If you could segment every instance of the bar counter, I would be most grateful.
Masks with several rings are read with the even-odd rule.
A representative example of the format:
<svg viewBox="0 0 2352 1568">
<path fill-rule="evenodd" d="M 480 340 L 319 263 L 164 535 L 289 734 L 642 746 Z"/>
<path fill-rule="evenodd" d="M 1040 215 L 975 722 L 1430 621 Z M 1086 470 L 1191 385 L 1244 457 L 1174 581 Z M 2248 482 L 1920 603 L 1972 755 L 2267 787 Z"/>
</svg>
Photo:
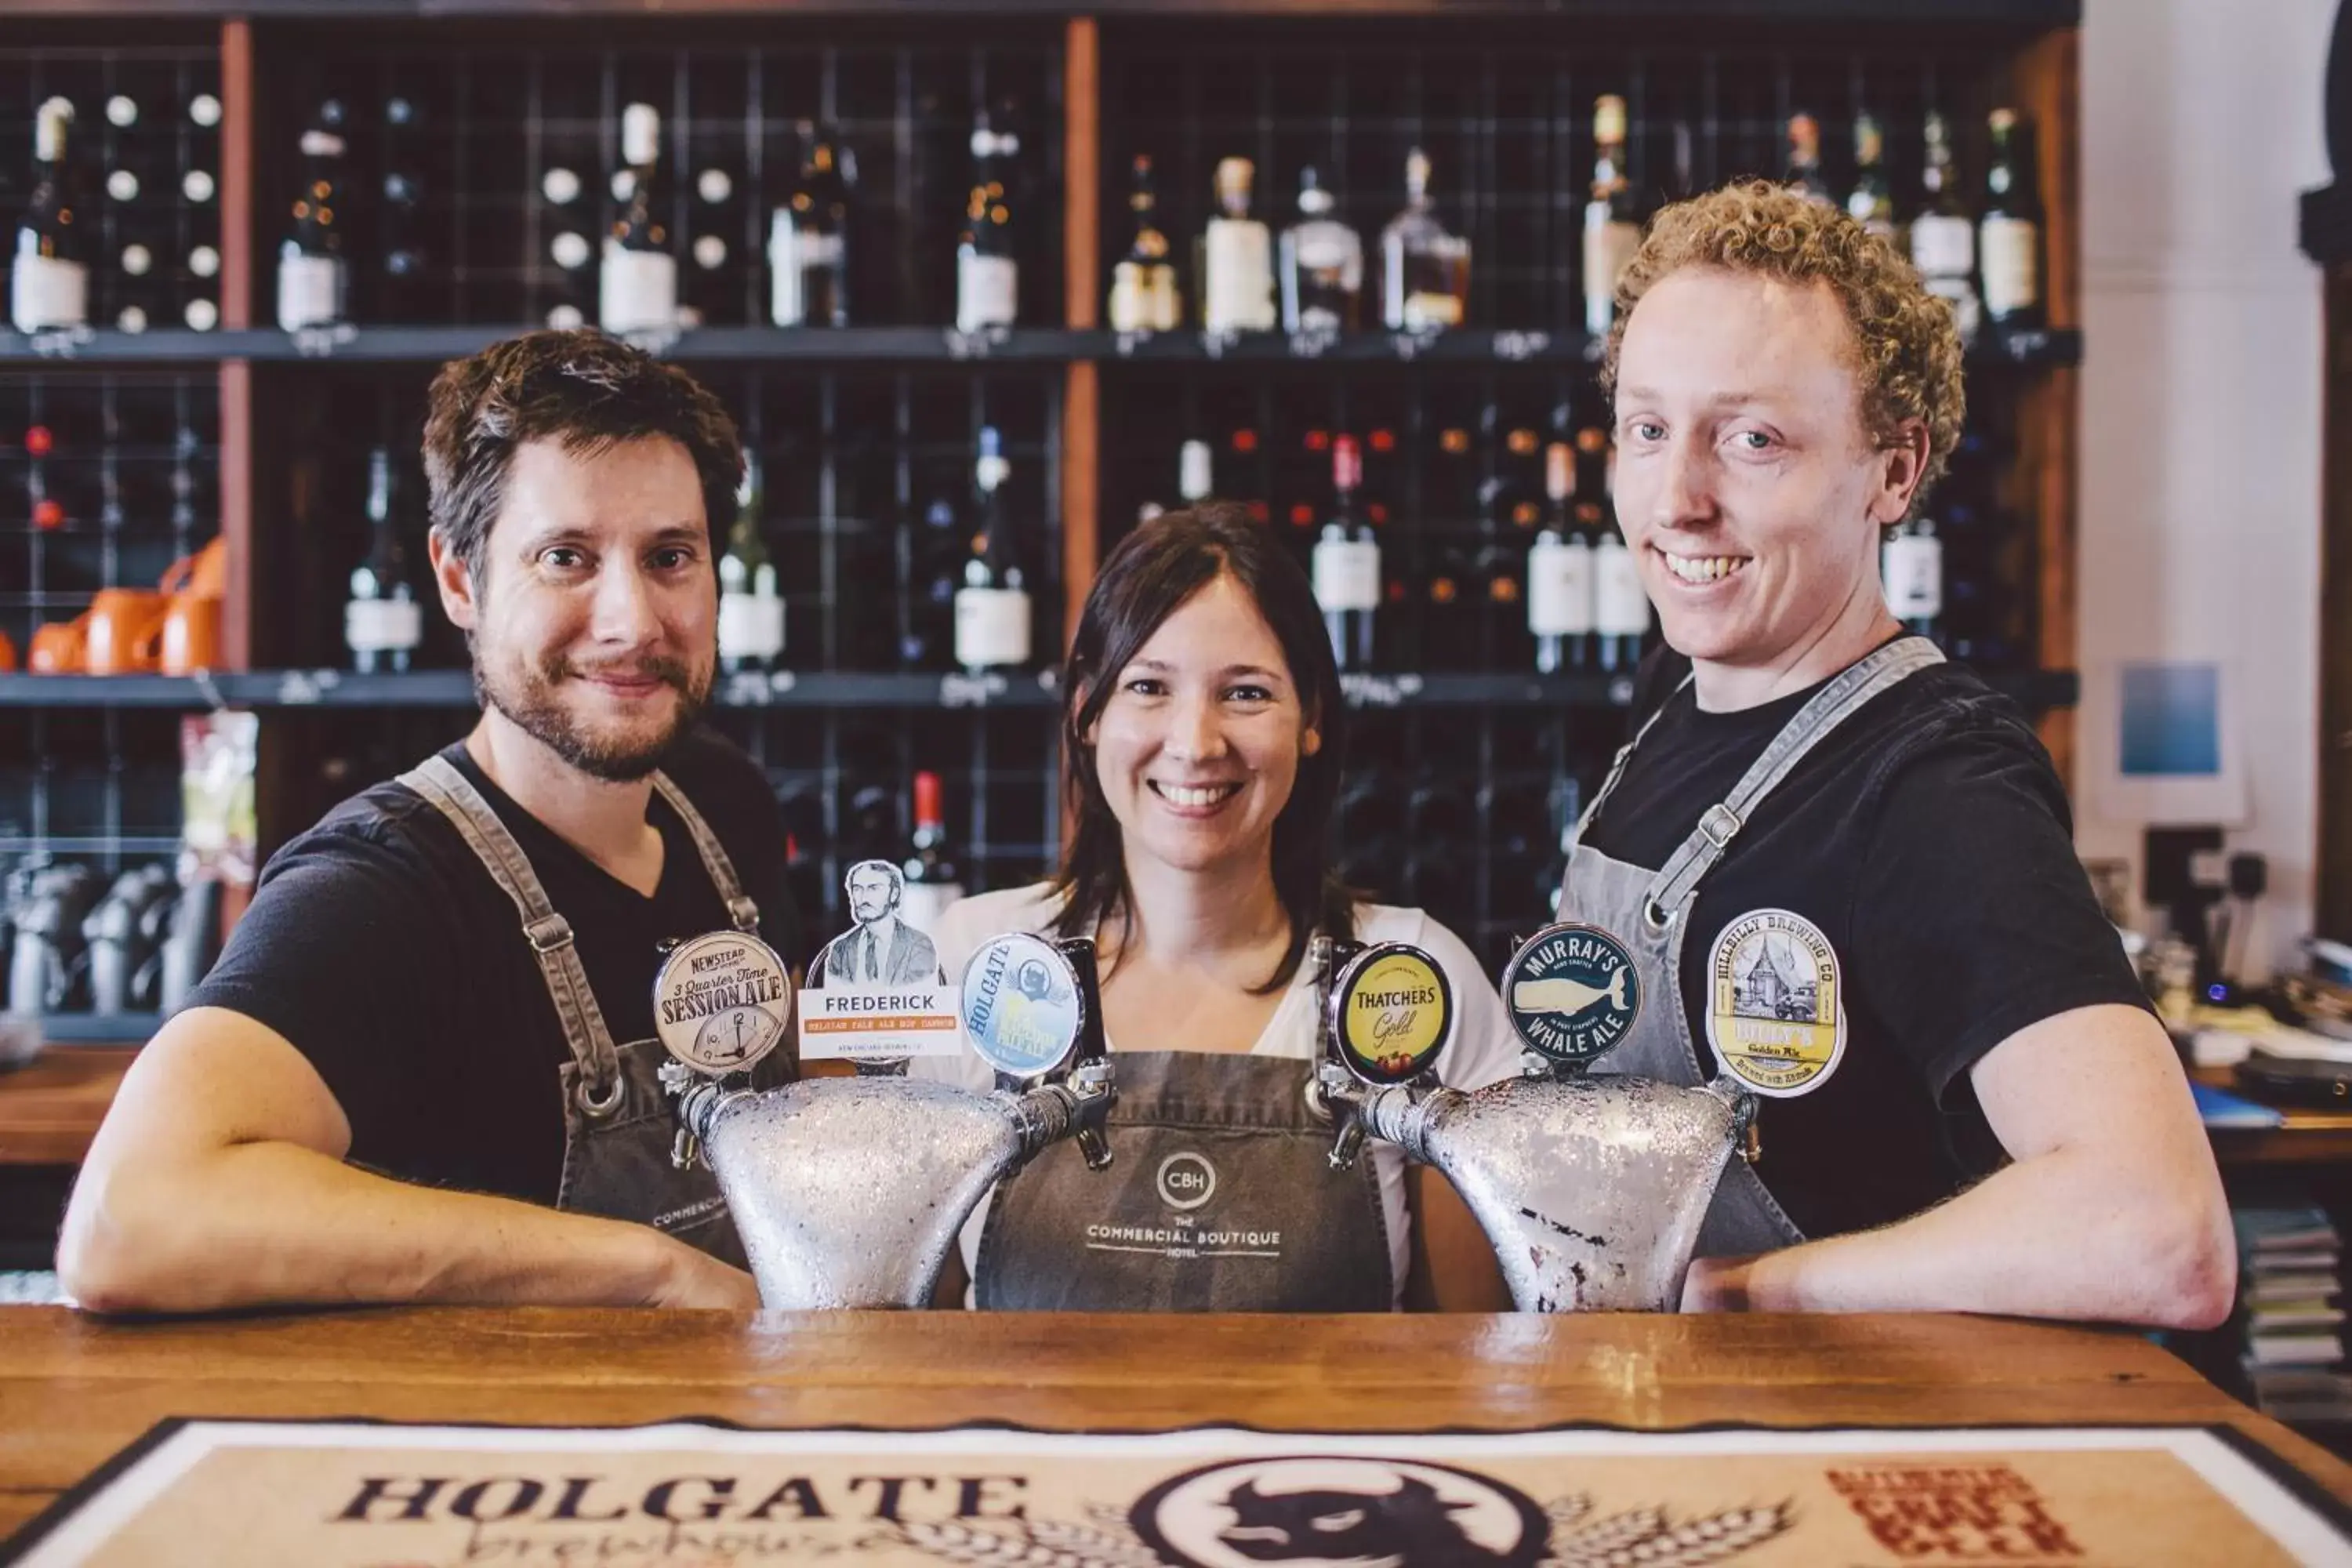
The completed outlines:
<svg viewBox="0 0 2352 1568">
<path fill-rule="evenodd" d="M 0 1537 L 16 1530 L 158 1422 L 169 1417 L 327 1417 L 609 1427 L 699 1416 L 753 1428 L 840 1426 L 923 1429 L 992 1421 L 1052 1431 L 1160 1431 L 1214 1423 L 1309 1432 L 1509 1432 L 1580 1424 L 1662 1432 L 1727 1423 L 1768 1427 L 2136 1425 L 2225 1426 L 2279 1455 L 2337 1501 L 2352 1500 L 2352 1468 L 2232 1400 L 2163 1350 L 2133 1334 L 1964 1316 L 1193 1317 L 924 1313 L 740 1314 L 585 1310 L 394 1309 L 139 1322 L 102 1321 L 47 1308 L 0 1310 Z"/>
</svg>

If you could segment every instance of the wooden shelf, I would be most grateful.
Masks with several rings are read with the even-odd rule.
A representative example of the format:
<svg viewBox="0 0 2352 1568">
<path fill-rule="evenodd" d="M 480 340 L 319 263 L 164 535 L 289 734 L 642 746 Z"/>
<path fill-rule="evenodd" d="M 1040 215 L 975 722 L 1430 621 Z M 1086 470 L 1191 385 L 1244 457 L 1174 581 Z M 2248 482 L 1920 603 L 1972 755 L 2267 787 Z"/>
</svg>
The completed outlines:
<svg viewBox="0 0 2352 1568">
<path fill-rule="evenodd" d="M 2280 1106 L 2284 1121 L 2277 1128 L 2215 1128 L 2208 1130 L 2218 1161 L 2225 1166 L 2325 1163 L 2352 1159 L 2352 1109 L 2342 1110 Z M 2263 1102 L 2239 1083 L 2232 1069 L 2226 1068 L 2194 1068 L 2189 1074 L 2196 1081 L 2245 1099 Z"/>
<path fill-rule="evenodd" d="M 1087 5 L 1063 0 L 991 0 L 986 9 L 1001 15 L 1034 17 L 1108 16 L 1452 17 L 1469 15 L 1528 17 L 1549 25 L 1710 18 L 1793 23 L 1884 23 L 1890 9 L 1884 0 L 1101 0 Z M 11 15 L 73 17 L 125 16 L 417 19 L 601 16 L 664 17 L 841 15 L 970 16 L 972 0 L 11 0 Z M 2076 26 L 2082 18 L 2081 0 L 1903 0 L 1901 20 L 1911 26 L 2009 26 L 2029 30 Z"/>
</svg>

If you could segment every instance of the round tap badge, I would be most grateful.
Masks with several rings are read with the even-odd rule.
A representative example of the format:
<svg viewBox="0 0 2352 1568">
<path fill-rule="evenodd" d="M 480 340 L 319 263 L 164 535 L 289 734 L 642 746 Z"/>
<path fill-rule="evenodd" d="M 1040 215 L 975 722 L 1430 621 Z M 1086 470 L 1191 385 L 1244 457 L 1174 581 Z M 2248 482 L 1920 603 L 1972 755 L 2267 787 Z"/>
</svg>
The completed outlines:
<svg viewBox="0 0 2352 1568">
<path fill-rule="evenodd" d="M 1752 911 L 1727 926 L 1714 942 L 1708 962 L 1706 1029 L 1709 1043 L 1726 1069 L 1758 1094 L 1786 1099 L 1817 1089 L 1832 1073 L 1842 1054 L 1846 1033 L 1838 957 L 1819 926 L 1792 912 L 1769 909 Z"/>
<path fill-rule="evenodd" d="M 1358 1078 L 1374 1087 L 1406 1082 L 1430 1068 L 1447 1039 L 1453 1013 L 1450 986 L 1441 969 L 1428 954 L 1405 943 L 1388 943 L 1370 947 L 1349 963 L 1332 990 L 1330 1026 L 1346 1064 Z"/>
<path fill-rule="evenodd" d="M 793 994 L 789 973 L 782 958 L 760 938 L 738 931 L 713 931 L 688 940 L 673 949 L 658 973 L 654 991 L 656 1036 L 674 1058 L 703 1073 L 719 1075 L 749 1069 L 781 1042 L 792 1016 Z"/>
<path fill-rule="evenodd" d="M 1080 1035 L 1084 1017 L 1075 972 L 1053 943 L 1032 933 L 1002 934 L 982 944 L 966 963 L 961 979 L 960 1015 L 966 1035 L 982 1058 L 1000 1072 L 1025 1079 L 1052 1071 L 1065 1060 Z"/>
<path fill-rule="evenodd" d="M 1633 1027 L 1643 1002 L 1639 974 L 1629 952 L 1611 932 L 1587 924 L 1559 923 L 1543 929 L 1517 951 L 1504 972 L 1502 991 L 1511 1024 L 1523 1042 L 1552 1062 L 1582 1068 L 1623 1041 Z"/>
</svg>

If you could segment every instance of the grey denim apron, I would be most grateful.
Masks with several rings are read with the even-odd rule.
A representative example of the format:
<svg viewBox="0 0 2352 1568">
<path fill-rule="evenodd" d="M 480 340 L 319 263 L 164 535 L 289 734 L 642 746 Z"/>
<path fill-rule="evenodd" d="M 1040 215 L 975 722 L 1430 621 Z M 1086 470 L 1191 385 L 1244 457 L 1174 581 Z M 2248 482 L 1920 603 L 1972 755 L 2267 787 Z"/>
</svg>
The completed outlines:
<svg viewBox="0 0 2352 1568">
<path fill-rule="evenodd" d="M 1558 918 L 1600 927 L 1617 935 L 1631 951 L 1647 1005 L 1628 1037 L 1603 1061 L 1603 1069 L 1689 1087 L 1705 1079 L 1684 1002 L 1681 965 L 1693 897 L 1760 802 L 1829 734 L 1873 698 L 1944 658 L 1933 642 L 1916 637 L 1891 641 L 1829 680 L 1789 721 L 1721 803 L 1710 807 L 1663 868 L 1655 872 L 1612 858 L 1582 843 L 1584 833 L 1619 782 L 1631 755 L 1664 711 L 1664 704 L 1617 754 L 1605 781 L 1574 829 Z M 1699 1236 L 1696 1256 L 1739 1256 L 1778 1249 L 1804 1239 L 1748 1162 L 1736 1159 L 1727 1171 Z M 1769 1150 L 1768 1100 L 1759 1107 L 1759 1137 Z"/>
<path fill-rule="evenodd" d="M 1105 1172 L 1089 1172 L 1074 1144 L 1059 1142 L 996 1189 L 975 1256 L 975 1302 L 982 1310 L 1318 1312 L 1391 1310 L 1395 1299 L 1387 1225 L 1373 1161 L 1367 1157 L 1345 1173 L 1329 1168 L 1333 1129 L 1306 1101 L 1314 1064 L 1305 1059 L 1202 1052 L 1123 1051 L 1116 1053 L 1118 1096 L 1107 1126 L 1115 1163 Z"/>
<path fill-rule="evenodd" d="M 700 1166 L 680 1173 L 670 1162 L 676 1127 L 656 1072 L 667 1053 L 655 1038 L 614 1045 L 563 918 L 554 910 L 522 849 L 480 793 L 449 760 L 436 755 L 397 780 L 443 813 L 514 904 L 550 993 L 571 1056 L 559 1071 L 566 1143 L 556 1204 L 558 1209 L 647 1224 L 738 1268 L 747 1263 L 714 1174 Z M 736 930 L 757 933 L 759 914 L 713 832 L 675 784 L 656 771 L 653 786 L 684 824 Z"/>
</svg>

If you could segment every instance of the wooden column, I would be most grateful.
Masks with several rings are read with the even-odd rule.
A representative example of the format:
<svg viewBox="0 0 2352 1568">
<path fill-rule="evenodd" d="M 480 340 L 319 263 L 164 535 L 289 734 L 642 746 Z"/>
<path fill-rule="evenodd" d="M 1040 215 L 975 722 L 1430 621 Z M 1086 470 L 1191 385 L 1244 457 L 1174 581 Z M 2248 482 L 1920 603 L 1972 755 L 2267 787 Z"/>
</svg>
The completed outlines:
<svg viewBox="0 0 2352 1568">
<path fill-rule="evenodd" d="M 244 19 L 225 21 L 221 37 L 222 121 L 218 184 L 220 197 L 221 325 L 226 331 L 251 327 L 255 251 L 254 238 L 256 79 L 252 26 Z M 218 365 L 218 523 L 228 552 L 228 576 L 223 611 L 222 658 L 226 668 L 241 670 L 254 667 L 255 640 L 253 373 L 250 361 L 226 358 Z"/>
<path fill-rule="evenodd" d="M 1066 24 L 1064 96 L 1065 324 L 1072 330 L 1093 329 L 1098 321 L 1100 239 L 1098 208 L 1100 182 L 1099 44 L 1097 22 L 1081 16 Z M 1061 468 L 1065 645 L 1075 629 L 1099 561 L 1099 383 L 1096 364 L 1081 360 L 1067 366 L 1064 398 Z"/>
</svg>

